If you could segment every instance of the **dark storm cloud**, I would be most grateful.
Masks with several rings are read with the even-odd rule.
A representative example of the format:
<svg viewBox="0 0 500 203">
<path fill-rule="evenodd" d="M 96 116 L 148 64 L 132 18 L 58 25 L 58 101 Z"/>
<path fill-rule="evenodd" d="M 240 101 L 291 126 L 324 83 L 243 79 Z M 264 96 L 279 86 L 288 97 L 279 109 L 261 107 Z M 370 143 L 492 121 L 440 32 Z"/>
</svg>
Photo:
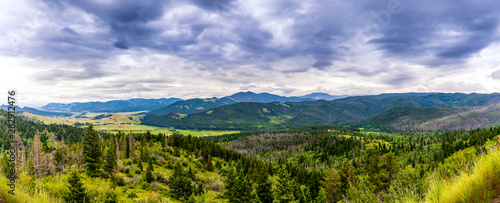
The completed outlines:
<svg viewBox="0 0 500 203">
<path fill-rule="evenodd" d="M 102 58 L 111 57 L 126 51 L 137 49 L 146 49 L 165 54 L 178 56 L 203 65 L 202 69 L 228 69 L 250 64 L 263 64 L 258 66 L 269 68 L 266 63 L 296 57 L 311 57 L 314 61 L 305 67 L 276 70 L 285 73 L 294 70 L 306 71 L 311 68 L 325 70 L 339 60 L 345 60 L 345 53 L 357 48 L 349 44 L 358 32 L 371 37 L 369 41 L 361 43 L 371 45 L 385 53 L 385 57 L 407 59 L 411 62 L 423 65 L 439 67 L 444 65 L 464 63 L 471 56 L 498 40 L 498 25 L 500 2 L 491 0 L 479 2 L 473 1 L 431 0 L 416 1 L 404 0 L 336 2 L 332 1 L 275 1 L 269 5 L 269 16 L 259 18 L 250 14 L 241 2 L 230 0 L 196 0 L 177 2 L 160 0 L 146 1 L 121 0 L 104 2 L 94 1 L 63 0 L 55 2 L 47 1 L 53 12 L 60 12 L 66 9 L 78 9 L 96 18 L 95 26 L 105 31 L 86 35 L 67 25 L 56 31 L 44 30 L 36 36 L 36 46 L 43 46 L 48 52 L 35 51 L 41 55 L 50 58 L 65 58 L 69 60 Z M 263 24 L 277 19 L 276 27 L 286 20 L 291 21 L 290 25 L 279 31 L 285 34 L 287 43 L 272 43 L 281 38 L 276 30 L 268 29 Z M 385 68 L 375 68 L 374 70 L 352 69 L 347 72 L 355 72 L 359 75 L 374 75 Z M 202 11 L 186 10 L 185 5 L 194 6 Z M 226 50 L 230 45 L 235 47 L 235 54 Z M 376 27 L 371 30 L 366 30 L 366 24 Z M 177 12 L 168 18 L 161 18 L 173 12 Z M 192 12 L 185 15 L 181 12 Z M 218 18 L 208 18 L 214 15 Z"/>
<path fill-rule="evenodd" d="M 490 76 L 494 79 L 500 80 L 500 70 L 497 70 L 493 72 Z"/>
<path fill-rule="evenodd" d="M 378 23 L 382 36 L 374 39 L 368 42 L 385 52 L 387 56 L 392 57 L 412 58 L 423 56 L 429 56 L 434 58 L 433 61 L 427 61 L 425 65 L 435 65 L 437 66 L 456 63 L 461 63 L 470 56 L 480 51 L 494 42 L 498 40 L 498 21 L 500 10 L 500 1 L 461 1 L 443 0 L 435 1 L 431 0 L 421 1 L 405 1 L 401 0 L 401 5 L 403 8 L 402 12 L 394 15 L 389 15 L 389 20 L 382 20 Z M 383 14 L 384 10 L 379 10 L 376 14 L 377 19 L 388 19 Z"/>
<path fill-rule="evenodd" d="M 234 1 L 235 0 L 192 0 L 190 1 L 201 8 L 206 10 L 219 11 L 227 10 L 231 8 Z"/>
<path fill-rule="evenodd" d="M 33 76 L 34 79 L 45 83 L 49 82 L 52 83 L 56 83 L 63 80 L 75 81 L 76 80 L 84 80 L 103 77 L 113 74 L 103 70 L 97 67 L 88 67 L 80 70 L 64 69 L 60 69 L 44 71 L 40 71 L 36 72 Z"/>
<path fill-rule="evenodd" d="M 410 74 L 396 74 L 398 75 L 391 76 L 383 81 L 386 84 L 399 87 L 403 87 L 405 84 L 415 80 L 415 76 Z"/>
</svg>

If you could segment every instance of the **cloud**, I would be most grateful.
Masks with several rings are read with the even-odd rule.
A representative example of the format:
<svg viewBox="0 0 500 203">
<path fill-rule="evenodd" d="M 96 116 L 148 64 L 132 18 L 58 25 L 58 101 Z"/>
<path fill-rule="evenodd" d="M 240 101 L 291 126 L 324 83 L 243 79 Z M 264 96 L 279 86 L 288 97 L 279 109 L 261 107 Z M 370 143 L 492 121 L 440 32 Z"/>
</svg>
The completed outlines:
<svg viewBox="0 0 500 203">
<path fill-rule="evenodd" d="M 492 73 L 491 74 L 490 76 L 494 79 L 500 80 L 500 70 L 497 70 Z"/>
<path fill-rule="evenodd" d="M 455 75 L 471 72 L 488 81 L 500 78 L 496 67 L 481 66 L 482 51 L 499 43 L 500 2 L 490 0 L 479 2 L 440 0 L 329 1 L 265 0 L 246 1 L 238 0 L 141 1 L 125 0 L 87 1 L 68 0 L 50 1 L 21 0 L 5 7 L 5 12 L 0 13 L 1 32 L 0 53 L 2 67 L 19 66 L 30 70 L 29 84 L 54 87 L 76 94 L 86 88 L 110 89 L 106 92 L 111 98 L 123 94 L 137 96 L 148 96 L 173 92 L 179 97 L 192 97 L 230 94 L 241 89 L 256 91 L 274 91 L 286 94 L 305 93 L 309 90 L 319 89 L 346 94 L 359 94 L 422 89 L 435 91 L 460 88 L 453 80 L 462 80 Z M 499 64 L 491 57 L 484 60 L 483 64 Z M 417 81 L 435 81 L 428 84 L 417 84 Z M 473 87 L 478 89 L 488 86 L 482 83 Z M 498 90 L 492 83 L 487 91 Z M 439 78 L 450 79 L 449 85 Z"/>
<path fill-rule="evenodd" d="M 201 8 L 206 10 L 217 11 L 222 11 L 227 10 L 231 8 L 234 1 L 232 0 L 192 0 L 190 1 Z"/>
<path fill-rule="evenodd" d="M 374 45 L 380 50 L 384 51 L 388 57 L 395 57 L 409 59 L 413 59 L 423 57 L 427 59 L 416 62 L 421 64 L 439 66 L 449 64 L 454 64 L 463 63 L 471 56 L 487 47 L 492 43 L 498 40 L 498 22 L 500 7 L 500 2 L 494 1 L 488 1 L 478 4 L 474 2 L 463 1 L 457 2 L 455 1 L 445 0 L 443 1 L 432 1 L 433 7 L 428 7 L 430 1 L 401 1 L 401 4 L 404 8 L 401 13 L 391 16 L 386 26 L 381 26 L 379 24 L 381 35 L 370 40 L 369 43 Z"/>
<path fill-rule="evenodd" d="M 36 80 L 41 82 L 48 83 L 57 83 L 60 81 L 75 81 L 92 79 L 96 78 L 100 78 L 111 75 L 112 73 L 103 70 L 97 67 L 88 67 L 81 70 L 77 70 L 69 69 L 65 70 L 61 69 L 57 69 L 44 71 L 39 71 L 34 73 L 32 77 Z"/>
</svg>

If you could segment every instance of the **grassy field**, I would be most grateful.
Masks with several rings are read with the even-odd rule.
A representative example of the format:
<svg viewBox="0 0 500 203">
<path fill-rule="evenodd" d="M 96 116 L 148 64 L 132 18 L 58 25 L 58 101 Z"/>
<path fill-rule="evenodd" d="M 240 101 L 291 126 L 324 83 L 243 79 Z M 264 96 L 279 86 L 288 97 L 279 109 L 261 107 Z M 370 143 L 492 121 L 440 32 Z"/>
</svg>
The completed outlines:
<svg viewBox="0 0 500 203">
<path fill-rule="evenodd" d="M 22 115 L 32 120 L 42 122 L 46 124 L 52 124 L 50 123 L 84 126 L 91 124 L 93 124 L 95 129 L 99 131 L 103 131 L 111 133 L 115 133 L 119 131 L 125 132 L 140 133 L 148 131 L 155 134 L 159 133 L 170 134 L 176 132 L 186 135 L 190 134 L 193 136 L 205 136 L 203 135 L 216 136 L 226 134 L 238 133 L 240 131 L 212 131 L 206 130 L 202 131 L 188 130 L 183 130 L 171 128 L 142 125 L 140 121 L 144 116 L 141 111 L 137 112 L 106 113 L 92 113 L 80 114 L 70 117 L 46 117 L 23 112 Z"/>
</svg>

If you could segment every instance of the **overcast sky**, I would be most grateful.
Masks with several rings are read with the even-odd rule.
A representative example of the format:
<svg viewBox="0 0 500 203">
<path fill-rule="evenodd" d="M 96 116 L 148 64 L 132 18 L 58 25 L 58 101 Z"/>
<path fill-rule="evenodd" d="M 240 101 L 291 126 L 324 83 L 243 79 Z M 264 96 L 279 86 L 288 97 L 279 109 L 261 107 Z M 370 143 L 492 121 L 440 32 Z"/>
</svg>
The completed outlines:
<svg viewBox="0 0 500 203">
<path fill-rule="evenodd" d="M 376 94 L 394 92 L 500 92 L 500 0 L 473 1 L 455 0 L 365 0 L 336 1 L 250 0 L 243 1 L 221 0 L 160 1 L 114 0 L 85 1 L 79 0 L 0 0 L 0 60 L 1 74 L 0 85 L 5 95 L 8 89 L 17 89 L 19 104 L 35 106 L 50 102 L 102 101 L 114 99 L 178 97 L 184 98 L 223 96 L 242 91 L 266 92 L 288 96 L 322 92 L 336 95 L 355 94 Z"/>
</svg>

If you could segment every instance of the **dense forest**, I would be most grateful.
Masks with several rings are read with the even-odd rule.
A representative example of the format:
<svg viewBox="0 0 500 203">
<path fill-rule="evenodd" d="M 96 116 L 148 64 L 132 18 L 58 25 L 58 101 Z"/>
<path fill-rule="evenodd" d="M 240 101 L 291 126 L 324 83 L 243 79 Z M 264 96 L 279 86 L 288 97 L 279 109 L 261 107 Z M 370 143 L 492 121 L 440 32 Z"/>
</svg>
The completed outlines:
<svg viewBox="0 0 500 203">
<path fill-rule="evenodd" d="M 329 101 L 325 100 L 281 103 L 277 102 L 267 103 L 243 102 L 224 105 L 220 102 L 216 108 L 213 102 L 201 100 L 185 101 L 180 101 L 178 105 L 166 106 L 161 113 L 148 113 L 141 122 L 148 125 L 186 129 L 222 130 L 259 130 L 295 126 L 323 125 L 327 124 L 356 126 L 363 125 L 373 125 L 379 129 L 393 132 L 400 131 L 417 132 L 450 130 L 467 129 L 500 125 L 498 107 L 493 107 L 500 94 L 422 93 L 405 93 L 401 94 L 386 94 L 367 96 L 355 96 Z M 444 117 L 451 117 L 447 119 L 440 120 Z M 478 109 L 484 109 L 478 113 Z M 204 108 L 210 106 L 210 109 Z"/>
<path fill-rule="evenodd" d="M 16 147 L 18 153 L 15 170 L 18 177 L 15 196 L 8 194 L 5 176 L 0 177 L 0 200 L 11 202 L 339 202 L 419 202 L 424 201 L 439 202 L 447 198 L 459 198 L 479 202 L 497 199 L 500 194 L 495 185 L 500 184 L 498 172 L 500 155 L 498 151 L 500 127 L 496 127 L 440 132 L 392 133 L 368 131 L 330 125 L 247 132 L 229 135 L 198 138 L 190 135 L 141 133 L 137 134 L 127 133 L 106 134 L 95 131 L 92 125 L 83 128 L 61 125 L 46 125 L 24 120 L 16 120 L 23 129 L 14 138 L 23 141 Z M 4 146 L 0 152 L 0 172 L 5 175 L 10 170 Z M 446 188 L 455 188 L 451 195 Z"/>
</svg>

